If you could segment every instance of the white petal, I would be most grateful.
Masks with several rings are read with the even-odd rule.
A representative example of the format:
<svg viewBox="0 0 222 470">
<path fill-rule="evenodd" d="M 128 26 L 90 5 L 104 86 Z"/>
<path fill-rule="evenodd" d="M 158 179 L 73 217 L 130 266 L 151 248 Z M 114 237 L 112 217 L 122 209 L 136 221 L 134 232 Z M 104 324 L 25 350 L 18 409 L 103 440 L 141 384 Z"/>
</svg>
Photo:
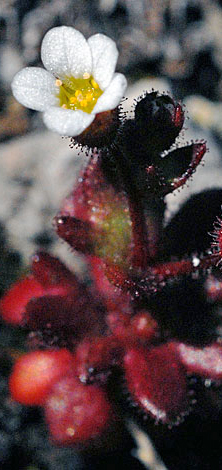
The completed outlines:
<svg viewBox="0 0 222 470">
<path fill-rule="evenodd" d="M 71 27 L 61 26 L 52 29 L 48 31 L 42 41 L 41 54 L 42 61 L 46 69 L 63 80 L 67 76 L 72 76 L 75 78 L 81 78 L 85 72 L 91 74 L 92 64 L 92 58 L 90 49 L 86 40 L 80 32 Z"/>
<path fill-rule="evenodd" d="M 90 47 L 92 55 L 93 60 L 92 73 L 93 77 L 103 91 L 109 85 L 113 76 L 115 70 L 116 64 L 118 57 L 118 51 L 115 43 L 113 40 L 102 34 L 95 34 L 88 39 L 88 43 Z"/>
<path fill-rule="evenodd" d="M 93 109 L 93 113 L 97 113 L 113 109 L 117 106 L 118 106 L 125 92 L 127 85 L 127 81 L 124 75 L 119 73 L 115 73 L 113 79 L 108 87 L 104 92 L 99 98 L 94 108 Z"/>
<path fill-rule="evenodd" d="M 36 67 L 26 67 L 17 73 L 14 78 L 12 82 L 12 88 L 13 94 L 18 101 L 23 105 L 34 110 L 40 111 L 44 111 L 48 106 L 59 104 L 59 100 L 56 97 L 56 92 L 55 79 L 50 73 L 43 69 Z"/>
<path fill-rule="evenodd" d="M 51 107 L 45 111 L 43 115 L 43 120 L 46 126 L 53 131 L 58 133 L 64 136 L 72 136 L 74 137 L 80 134 L 91 124 L 95 117 L 95 115 L 86 113 L 80 110 L 75 111 L 67 109 L 68 110 L 58 107 Z"/>
</svg>

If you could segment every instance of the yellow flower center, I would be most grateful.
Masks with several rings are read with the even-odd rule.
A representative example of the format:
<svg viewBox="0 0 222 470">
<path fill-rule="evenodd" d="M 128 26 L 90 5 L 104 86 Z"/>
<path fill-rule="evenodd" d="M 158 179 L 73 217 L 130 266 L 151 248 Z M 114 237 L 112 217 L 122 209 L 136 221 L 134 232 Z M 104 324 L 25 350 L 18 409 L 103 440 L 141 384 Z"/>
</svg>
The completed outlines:
<svg viewBox="0 0 222 470">
<path fill-rule="evenodd" d="M 90 74 L 84 73 L 82 78 L 66 77 L 63 81 L 59 79 L 56 79 L 56 85 L 58 88 L 58 93 L 57 95 L 60 101 L 60 106 L 65 109 L 77 110 L 78 109 L 82 110 L 90 114 L 92 111 L 98 99 L 103 93 L 98 84 Z"/>
</svg>

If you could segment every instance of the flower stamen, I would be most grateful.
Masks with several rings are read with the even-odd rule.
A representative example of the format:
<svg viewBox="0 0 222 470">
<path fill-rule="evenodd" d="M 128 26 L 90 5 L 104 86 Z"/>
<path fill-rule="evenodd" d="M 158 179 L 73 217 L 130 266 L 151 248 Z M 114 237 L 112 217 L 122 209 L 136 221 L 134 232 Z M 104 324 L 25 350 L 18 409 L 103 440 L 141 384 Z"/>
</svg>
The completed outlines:
<svg viewBox="0 0 222 470">
<path fill-rule="evenodd" d="M 83 74 L 83 79 L 87 79 L 90 78 L 90 74 L 86 72 Z"/>
<path fill-rule="evenodd" d="M 84 112 L 91 113 L 98 99 L 103 92 L 94 78 L 87 73 L 83 73 L 83 78 L 79 79 L 75 79 L 74 77 L 66 77 L 63 81 L 59 79 L 56 80 L 56 85 L 59 89 L 57 95 L 60 101 L 60 106 L 66 109 L 76 110 L 84 108 Z"/>
<path fill-rule="evenodd" d="M 98 83 L 96 82 L 95 81 L 92 77 L 91 81 L 92 85 L 95 89 L 98 89 L 99 87 Z"/>
<path fill-rule="evenodd" d="M 77 102 L 77 98 L 75 96 L 71 96 L 70 99 L 70 104 L 76 104 Z"/>
</svg>

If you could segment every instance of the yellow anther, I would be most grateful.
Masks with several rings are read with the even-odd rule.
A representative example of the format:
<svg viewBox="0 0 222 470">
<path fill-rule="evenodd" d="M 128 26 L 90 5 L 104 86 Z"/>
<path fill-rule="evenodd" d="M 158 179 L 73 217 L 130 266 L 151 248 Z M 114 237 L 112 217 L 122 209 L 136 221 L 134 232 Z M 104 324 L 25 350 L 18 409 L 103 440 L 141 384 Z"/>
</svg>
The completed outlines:
<svg viewBox="0 0 222 470">
<path fill-rule="evenodd" d="M 85 107 L 89 104 L 88 103 L 86 99 L 82 99 L 82 101 L 80 103 L 81 107 Z"/>
<path fill-rule="evenodd" d="M 55 83 L 57 87 L 63 86 L 62 85 L 62 81 L 60 79 L 56 79 Z"/>
<path fill-rule="evenodd" d="M 96 89 L 100 87 L 99 86 L 97 82 L 92 78 L 91 81 L 92 86 Z"/>
<path fill-rule="evenodd" d="M 93 98 L 93 93 L 87 93 L 85 97 L 85 98 L 89 103 Z"/>
<path fill-rule="evenodd" d="M 90 78 L 90 74 L 86 72 L 83 74 L 83 79 L 89 79 Z"/>
<path fill-rule="evenodd" d="M 77 89 L 75 93 L 75 97 L 77 97 L 78 99 L 78 97 L 81 93 L 82 95 L 81 90 Z"/>
<path fill-rule="evenodd" d="M 74 96 L 71 96 L 70 99 L 70 103 L 72 104 L 76 104 L 77 100 L 78 99 Z"/>
</svg>

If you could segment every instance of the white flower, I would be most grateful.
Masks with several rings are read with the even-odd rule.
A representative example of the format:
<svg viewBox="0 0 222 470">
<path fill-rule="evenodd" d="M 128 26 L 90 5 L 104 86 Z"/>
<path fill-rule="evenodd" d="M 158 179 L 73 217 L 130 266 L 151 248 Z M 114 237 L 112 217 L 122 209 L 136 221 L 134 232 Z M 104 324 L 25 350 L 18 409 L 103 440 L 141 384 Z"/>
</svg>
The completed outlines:
<svg viewBox="0 0 222 470">
<path fill-rule="evenodd" d="M 61 26 L 48 31 L 43 39 L 41 50 L 41 58 L 46 70 L 38 67 L 26 67 L 16 74 L 12 83 L 12 90 L 15 97 L 20 103 L 29 108 L 43 112 L 43 120 L 47 127 L 60 134 L 74 137 L 82 133 L 93 121 L 97 113 L 114 109 L 119 103 L 125 91 L 127 84 L 125 76 L 119 73 L 114 73 L 118 56 L 118 52 L 114 41 L 103 34 L 94 34 L 87 41 L 80 32 L 71 27 Z"/>
</svg>

